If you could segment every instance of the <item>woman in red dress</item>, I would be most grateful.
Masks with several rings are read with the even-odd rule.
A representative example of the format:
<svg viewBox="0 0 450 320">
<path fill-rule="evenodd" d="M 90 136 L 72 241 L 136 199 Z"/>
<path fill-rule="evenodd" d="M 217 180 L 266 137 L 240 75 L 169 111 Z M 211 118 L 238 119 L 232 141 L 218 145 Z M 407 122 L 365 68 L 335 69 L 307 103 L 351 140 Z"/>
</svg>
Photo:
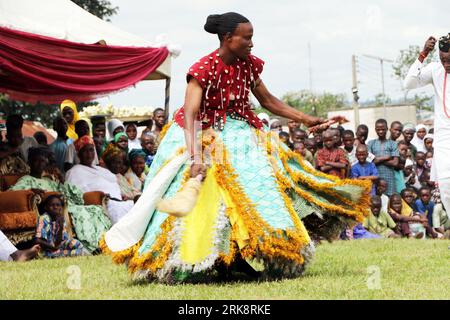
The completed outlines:
<svg viewBox="0 0 450 320">
<path fill-rule="evenodd" d="M 235 263 L 245 261 L 267 278 L 294 277 L 301 275 L 314 250 L 313 238 L 331 238 L 339 234 L 346 223 L 362 220 L 368 209 L 370 185 L 364 181 L 339 179 L 316 171 L 299 155 L 291 151 L 265 126 L 252 110 L 250 103 L 250 92 L 254 95 L 261 105 L 272 113 L 311 126 L 325 123 L 324 119 L 310 116 L 288 106 L 269 92 L 260 77 L 265 62 L 251 54 L 253 27 L 249 20 L 239 14 L 231 12 L 220 15 L 210 15 L 204 27 L 207 32 L 219 35 L 220 47 L 195 63 L 187 73 L 187 87 L 184 106 L 177 111 L 172 122 L 165 128 L 161 142 L 147 178 L 144 193 L 131 212 L 115 225 L 105 236 L 104 249 L 112 253 L 115 262 L 128 264 L 129 270 L 135 275 L 158 281 L 185 281 L 200 275 L 210 278 L 223 266 L 231 268 Z M 188 183 L 190 177 L 205 178 L 197 187 L 198 197 L 192 210 L 184 217 L 169 215 L 156 209 L 158 200 L 172 197 Z"/>
</svg>

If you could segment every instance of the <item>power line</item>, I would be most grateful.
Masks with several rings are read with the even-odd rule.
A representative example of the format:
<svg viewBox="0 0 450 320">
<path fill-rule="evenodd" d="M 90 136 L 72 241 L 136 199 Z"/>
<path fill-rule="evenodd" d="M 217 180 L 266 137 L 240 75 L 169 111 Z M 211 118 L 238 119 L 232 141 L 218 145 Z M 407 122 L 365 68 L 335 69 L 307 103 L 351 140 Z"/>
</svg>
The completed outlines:
<svg viewBox="0 0 450 320">
<path fill-rule="evenodd" d="M 381 72 L 381 88 L 383 96 L 383 111 L 384 117 L 385 119 L 387 115 L 386 106 L 386 92 L 385 88 L 384 71 L 384 64 L 385 62 L 389 63 L 393 63 L 395 61 L 394 60 L 366 54 L 363 54 L 362 57 L 370 59 L 377 60 L 380 62 Z M 374 71 L 369 71 L 372 72 Z"/>
</svg>

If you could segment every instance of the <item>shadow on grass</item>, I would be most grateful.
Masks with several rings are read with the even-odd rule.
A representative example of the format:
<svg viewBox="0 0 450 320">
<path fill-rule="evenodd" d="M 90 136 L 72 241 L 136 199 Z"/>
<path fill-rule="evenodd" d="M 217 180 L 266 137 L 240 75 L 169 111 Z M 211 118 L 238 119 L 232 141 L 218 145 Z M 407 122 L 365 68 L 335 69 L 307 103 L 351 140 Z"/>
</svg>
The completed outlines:
<svg viewBox="0 0 450 320">
<path fill-rule="evenodd" d="M 143 278 L 137 279 L 133 279 L 129 281 L 124 285 L 127 287 L 144 287 L 152 284 L 157 285 L 169 286 L 200 285 L 232 286 L 236 285 L 255 284 L 271 282 L 280 282 L 286 280 L 291 280 L 294 278 L 283 278 L 269 279 L 261 274 L 259 277 L 252 277 L 247 275 L 243 273 L 234 273 L 230 276 L 220 276 L 216 274 L 207 276 L 200 277 L 196 276 L 180 280 L 167 279 L 163 281 L 152 279 Z"/>
<path fill-rule="evenodd" d="M 328 277 L 354 277 L 367 275 L 367 272 L 362 270 L 360 271 L 348 268 L 346 265 L 341 268 L 329 270 L 311 269 L 307 269 L 305 273 L 302 277 L 305 278 L 315 278 L 327 276 Z"/>
</svg>

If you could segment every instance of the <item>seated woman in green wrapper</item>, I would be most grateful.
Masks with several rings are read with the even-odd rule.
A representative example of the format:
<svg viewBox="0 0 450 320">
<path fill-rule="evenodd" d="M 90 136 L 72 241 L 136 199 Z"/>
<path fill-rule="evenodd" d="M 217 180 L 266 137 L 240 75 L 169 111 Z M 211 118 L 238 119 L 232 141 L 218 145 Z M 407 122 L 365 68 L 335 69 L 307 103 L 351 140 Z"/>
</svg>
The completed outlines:
<svg viewBox="0 0 450 320">
<path fill-rule="evenodd" d="M 48 150 L 41 148 L 31 148 L 28 155 L 28 160 L 30 168 L 30 174 L 22 177 L 17 182 L 10 190 L 22 190 L 37 189 L 46 192 L 58 192 L 62 194 L 68 203 L 68 210 L 76 237 L 88 251 L 92 252 L 98 249 L 98 243 L 102 234 L 108 230 L 111 226 L 111 222 L 101 206 L 93 205 L 84 205 L 83 192 L 76 186 L 69 183 L 60 183 L 41 177 L 48 164 Z"/>
</svg>

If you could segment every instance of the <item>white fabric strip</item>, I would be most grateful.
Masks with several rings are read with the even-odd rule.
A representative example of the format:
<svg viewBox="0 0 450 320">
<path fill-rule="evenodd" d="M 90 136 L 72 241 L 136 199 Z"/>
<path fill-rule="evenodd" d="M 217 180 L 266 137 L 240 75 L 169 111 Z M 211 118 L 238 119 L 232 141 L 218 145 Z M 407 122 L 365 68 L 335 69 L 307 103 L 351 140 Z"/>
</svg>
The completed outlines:
<svg viewBox="0 0 450 320">
<path fill-rule="evenodd" d="M 150 182 L 139 199 L 129 213 L 122 218 L 106 233 L 105 238 L 106 243 L 111 251 L 115 252 L 127 249 L 139 242 L 146 230 L 158 202 L 163 196 L 176 175 L 180 169 L 189 159 L 188 152 L 177 156 L 164 166 L 161 170 Z"/>
</svg>

